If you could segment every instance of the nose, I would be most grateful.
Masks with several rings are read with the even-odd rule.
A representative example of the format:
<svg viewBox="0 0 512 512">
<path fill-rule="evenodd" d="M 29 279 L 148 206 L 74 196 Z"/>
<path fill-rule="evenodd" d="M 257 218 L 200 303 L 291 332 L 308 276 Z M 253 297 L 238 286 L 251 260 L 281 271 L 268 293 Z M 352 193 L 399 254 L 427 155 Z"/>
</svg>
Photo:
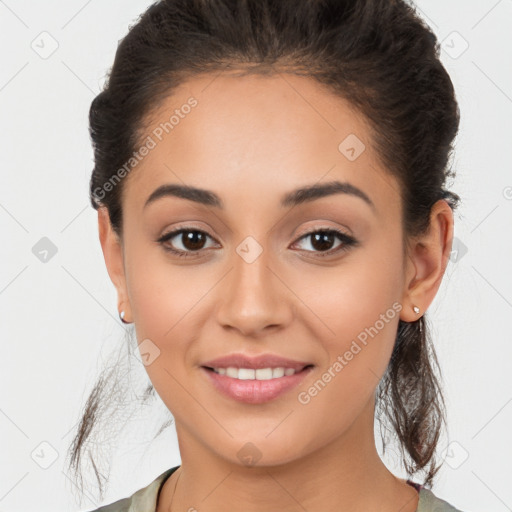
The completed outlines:
<svg viewBox="0 0 512 512">
<path fill-rule="evenodd" d="M 285 328 L 292 320 L 295 309 L 293 293 L 289 290 L 289 283 L 273 269 L 265 249 L 254 261 L 246 259 L 235 252 L 231 261 L 231 270 L 223 281 L 218 295 L 219 303 L 217 310 L 217 320 L 224 329 L 236 330 L 245 337 L 260 337 L 266 335 L 268 331 Z"/>
</svg>

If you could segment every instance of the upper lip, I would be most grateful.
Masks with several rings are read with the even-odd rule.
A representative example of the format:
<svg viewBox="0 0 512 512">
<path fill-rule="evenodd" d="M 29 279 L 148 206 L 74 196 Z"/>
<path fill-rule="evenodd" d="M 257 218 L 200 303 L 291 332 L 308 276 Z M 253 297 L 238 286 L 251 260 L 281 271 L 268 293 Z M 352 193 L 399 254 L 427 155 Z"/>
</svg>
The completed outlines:
<svg viewBox="0 0 512 512">
<path fill-rule="evenodd" d="M 267 368 L 269 367 L 274 368 L 279 367 L 292 368 L 297 372 L 301 371 L 307 366 L 312 365 L 312 363 L 294 360 L 282 357 L 275 354 L 262 354 L 255 356 L 251 356 L 241 353 L 234 353 L 232 354 L 216 358 L 203 363 L 202 366 L 213 368 L 225 368 L 230 367 L 256 369 Z"/>
</svg>

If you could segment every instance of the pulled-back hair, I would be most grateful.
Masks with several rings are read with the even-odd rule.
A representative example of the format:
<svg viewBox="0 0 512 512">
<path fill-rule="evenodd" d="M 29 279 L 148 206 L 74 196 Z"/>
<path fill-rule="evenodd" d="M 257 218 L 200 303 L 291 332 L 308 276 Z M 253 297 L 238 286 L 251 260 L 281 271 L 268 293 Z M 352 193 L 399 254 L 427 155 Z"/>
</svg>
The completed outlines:
<svg viewBox="0 0 512 512">
<path fill-rule="evenodd" d="M 445 199 L 454 211 L 460 198 L 446 189 L 447 179 L 454 177 L 448 163 L 459 124 L 459 111 L 452 82 L 439 57 L 440 47 L 435 35 L 406 0 L 161 0 L 148 8 L 119 43 L 113 64 L 103 89 L 92 102 L 89 116 L 95 163 L 90 182 L 90 201 L 95 210 L 104 205 L 108 210 L 113 230 L 122 238 L 122 207 L 123 179 L 114 187 L 103 186 L 128 162 L 139 145 L 148 115 L 188 77 L 227 70 L 244 74 L 292 73 L 313 79 L 351 103 L 369 121 L 372 147 L 388 172 L 398 180 L 402 202 L 404 236 L 420 235 L 428 229 L 431 208 L 438 199 Z M 435 453 L 446 416 L 440 380 L 441 373 L 429 334 L 426 317 L 408 323 L 399 321 L 393 353 L 376 393 L 376 415 L 381 421 L 388 420 L 400 444 L 403 464 L 409 475 L 424 472 L 424 485 L 431 485 L 438 468 Z M 91 391 L 69 453 L 71 468 L 78 470 L 87 442 L 105 406 L 115 373 L 104 373 Z M 154 395 L 153 386 L 149 385 L 143 401 Z"/>
</svg>

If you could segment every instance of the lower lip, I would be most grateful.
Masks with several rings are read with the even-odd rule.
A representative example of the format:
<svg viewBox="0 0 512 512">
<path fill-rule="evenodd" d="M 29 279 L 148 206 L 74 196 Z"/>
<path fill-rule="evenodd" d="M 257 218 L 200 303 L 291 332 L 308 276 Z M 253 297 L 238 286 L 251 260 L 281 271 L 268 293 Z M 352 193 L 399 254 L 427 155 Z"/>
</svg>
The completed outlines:
<svg viewBox="0 0 512 512">
<path fill-rule="evenodd" d="M 301 371 L 292 375 L 265 380 L 242 380 L 219 374 L 202 366 L 201 369 L 207 376 L 216 388 L 225 395 L 237 401 L 246 403 L 257 404 L 264 403 L 276 398 L 295 387 L 309 374 L 313 367 L 308 367 Z"/>
</svg>

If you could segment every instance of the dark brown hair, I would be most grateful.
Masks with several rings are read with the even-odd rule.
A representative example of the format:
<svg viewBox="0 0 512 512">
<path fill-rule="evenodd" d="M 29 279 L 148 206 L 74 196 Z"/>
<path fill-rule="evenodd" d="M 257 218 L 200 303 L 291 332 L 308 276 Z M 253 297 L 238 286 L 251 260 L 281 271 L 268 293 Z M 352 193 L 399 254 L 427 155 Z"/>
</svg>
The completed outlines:
<svg viewBox="0 0 512 512">
<path fill-rule="evenodd" d="M 291 73 L 312 78 L 351 103 L 369 122 L 373 147 L 386 168 L 399 182 L 403 208 L 403 231 L 406 236 L 422 234 L 428 229 L 430 209 L 438 199 L 445 199 L 454 211 L 460 198 L 444 188 L 453 174 L 448 165 L 459 124 L 459 111 L 452 83 L 439 58 L 440 47 L 435 35 L 405 0 L 162 0 L 150 6 L 119 43 L 113 64 L 103 89 L 94 99 L 90 108 L 90 130 L 94 151 L 95 164 L 90 183 L 90 198 L 93 208 L 104 206 L 108 209 L 113 229 L 122 238 L 122 207 L 123 180 L 108 189 L 104 186 L 130 159 L 141 142 L 141 133 L 149 114 L 189 76 L 226 70 L 258 74 Z M 440 371 L 425 320 L 424 316 L 411 324 L 400 320 L 392 357 L 376 392 L 376 417 L 388 419 L 400 443 L 403 463 L 409 475 L 425 472 L 424 485 L 430 485 L 439 467 L 436 463 L 435 452 L 445 418 L 445 408 L 440 382 Z M 88 439 L 107 402 L 115 374 L 108 368 L 91 392 L 69 453 L 71 468 L 78 469 Z M 149 385 L 141 400 L 154 396 L 154 389 Z M 101 492 L 101 480 L 93 460 Z"/>
</svg>

